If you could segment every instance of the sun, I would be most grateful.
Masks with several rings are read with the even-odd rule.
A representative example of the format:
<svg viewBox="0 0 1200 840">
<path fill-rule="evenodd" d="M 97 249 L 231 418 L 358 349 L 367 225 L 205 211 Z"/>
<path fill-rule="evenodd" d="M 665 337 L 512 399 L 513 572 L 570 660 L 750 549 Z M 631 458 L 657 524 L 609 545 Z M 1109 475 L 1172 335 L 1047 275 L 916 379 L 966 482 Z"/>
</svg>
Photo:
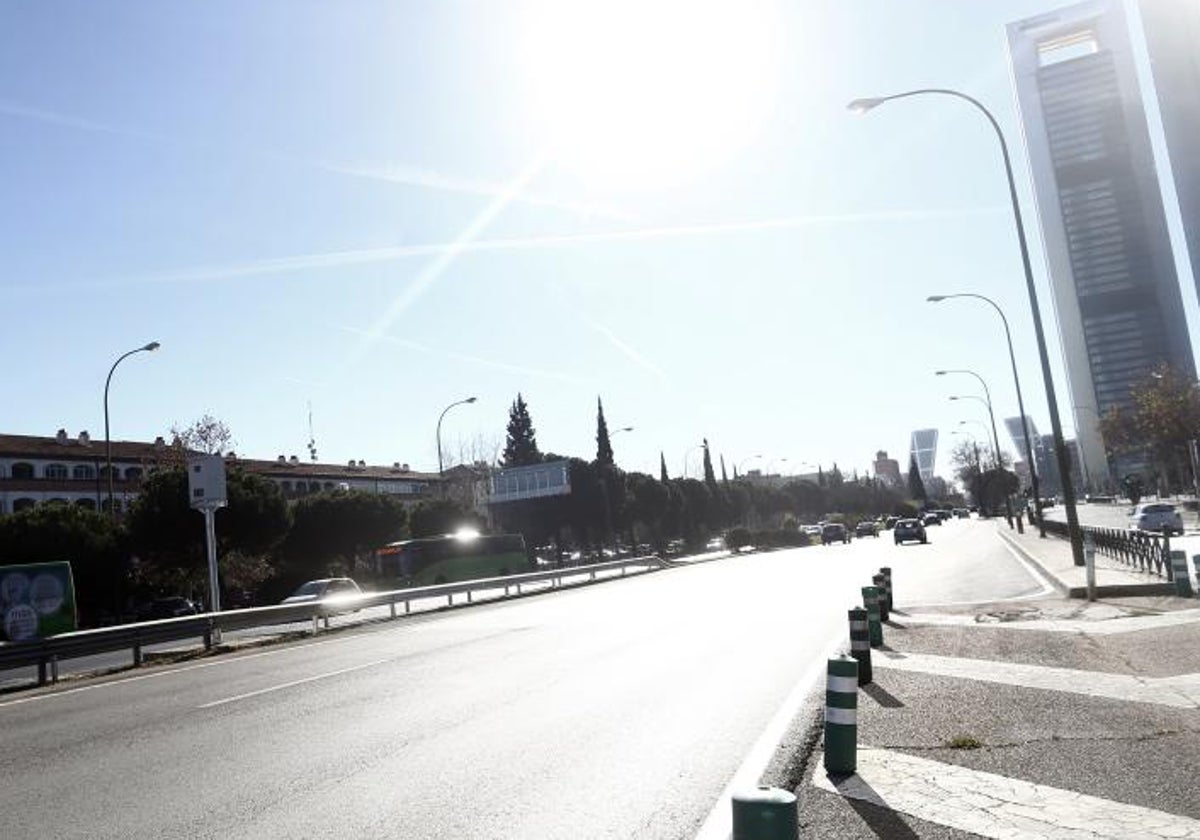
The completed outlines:
<svg viewBox="0 0 1200 840">
<path fill-rule="evenodd" d="M 533 130 L 553 163 L 596 188 L 661 187 L 694 178 L 742 149 L 760 129 L 771 108 L 780 72 L 781 15 L 776 0 L 530 0 L 523 16 L 517 45 L 524 97 Z"/>
</svg>

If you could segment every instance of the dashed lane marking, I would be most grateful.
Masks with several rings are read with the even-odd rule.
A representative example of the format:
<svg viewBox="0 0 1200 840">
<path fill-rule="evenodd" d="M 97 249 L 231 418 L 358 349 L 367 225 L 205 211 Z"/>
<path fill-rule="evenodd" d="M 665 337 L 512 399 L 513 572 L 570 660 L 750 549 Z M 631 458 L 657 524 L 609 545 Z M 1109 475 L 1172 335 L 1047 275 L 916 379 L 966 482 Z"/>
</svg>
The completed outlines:
<svg viewBox="0 0 1200 840">
<path fill-rule="evenodd" d="M 821 769 L 821 756 L 814 757 L 814 787 L 867 802 L 932 823 L 991 838 L 1010 840 L 1042 840 L 1053 837 L 1068 840 L 1128 840 L 1132 838 L 1200 838 L 1200 821 L 1173 814 L 882 749 L 859 748 L 856 775 L 832 780 Z"/>
<path fill-rule="evenodd" d="M 1094 697 L 1191 709 L 1200 708 L 1200 673 L 1161 678 L 1146 678 L 1137 676 L 986 660 L 949 657 L 925 654 L 900 654 L 881 651 L 872 658 L 875 667 L 1029 688 L 1062 692 Z"/>
</svg>

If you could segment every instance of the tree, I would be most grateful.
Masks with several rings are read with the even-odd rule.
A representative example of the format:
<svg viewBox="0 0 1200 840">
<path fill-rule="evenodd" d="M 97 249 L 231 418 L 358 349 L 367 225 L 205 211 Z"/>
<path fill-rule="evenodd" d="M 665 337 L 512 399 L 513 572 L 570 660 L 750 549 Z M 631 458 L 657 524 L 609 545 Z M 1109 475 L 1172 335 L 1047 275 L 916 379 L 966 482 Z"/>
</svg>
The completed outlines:
<svg viewBox="0 0 1200 840">
<path fill-rule="evenodd" d="M 519 392 L 510 409 L 503 463 L 505 467 L 526 466 L 542 462 L 542 457 L 537 445 L 535 432 L 527 406 Z"/>
<path fill-rule="evenodd" d="M 910 458 L 910 465 L 907 478 L 909 495 L 914 500 L 918 500 L 922 502 L 927 501 L 928 496 L 921 476 L 915 453 Z"/>
<path fill-rule="evenodd" d="M 186 427 L 172 426 L 170 432 L 174 443 L 186 451 L 208 454 L 227 454 L 232 448 L 234 443 L 231 431 L 225 423 L 205 412 L 202 417 Z"/>
<path fill-rule="evenodd" d="M 628 512 L 632 523 L 641 523 L 650 535 L 650 540 L 659 551 L 665 547 L 665 519 L 670 503 L 670 492 L 663 482 L 655 481 L 651 476 L 640 473 L 630 473 L 625 476 L 625 490 L 628 500 Z"/>
<path fill-rule="evenodd" d="M 722 484 L 728 484 L 729 480 L 726 471 L 726 466 L 724 461 L 723 454 L 720 457 L 721 476 Z"/>
<path fill-rule="evenodd" d="M 206 586 L 207 572 L 203 516 L 189 506 L 186 471 L 181 467 L 157 470 L 146 478 L 126 520 L 130 543 L 140 560 L 135 569 L 135 583 L 147 590 L 176 594 L 203 590 Z M 216 512 L 217 553 L 220 558 L 232 552 L 251 557 L 268 555 L 287 532 L 289 522 L 287 506 L 277 486 L 266 478 L 234 468 L 227 476 L 228 505 Z M 231 582 L 223 580 L 226 589 Z"/>
<path fill-rule="evenodd" d="M 1101 419 L 1101 430 L 1106 444 L 1113 452 L 1122 453 L 1146 451 L 1170 484 L 1177 488 L 1185 483 L 1188 441 L 1200 437 L 1200 393 L 1191 379 L 1165 363 L 1131 388 L 1129 406 L 1111 408 Z"/>
<path fill-rule="evenodd" d="M 453 533 L 463 527 L 481 528 L 482 523 L 476 514 L 465 506 L 451 499 L 434 499 L 423 501 L 413 508 L 408 517 L 408 529 L 411 537 L 419 538 Z"/>
<path fill-rule="evenodd" d="M 400 501 L 390 496 L 354 490 L 344 491 L 325 491 L 298 500 L 293 510 L 293 524 L 278 552 L 283 560 L 280 585 L 284 592 L 305 580 L 354 571 L 359 557 L 403 537 L 408 512 Z"/>
<path fill-rule="evenodd" d="M 716 489 L 716 480 L 707 439 L 703 438 L 703 448 L 704 452 L 703 459 L 704 483 L 709 487 L 710 491 Z"/>
<path fill-rule="evenodd" d="M 664 454 L 660 450 L 660 481 L 664 484 L 669 481 L 669 478 Z"/>
<path fill-rule="evenodd" d="M 597 397 L 597 429 L 596 434 L 597 450 L 596 463 L 603 466 L 614 466 L 614 454 L 612 449 L 607 424 L 604 416 L 601 398 Z"/>
<path fill-rule="evenodd" d="M 71 566 L 82 625 L 96 624 L 101 614 L 119 612 L 128 593 L 124 584 L 124 553 L 121 534 L 111 517 L 75 505 L 44 504 L 0 518 L 0 555 L 3 565 L 67 561 Z"/>
</svg>

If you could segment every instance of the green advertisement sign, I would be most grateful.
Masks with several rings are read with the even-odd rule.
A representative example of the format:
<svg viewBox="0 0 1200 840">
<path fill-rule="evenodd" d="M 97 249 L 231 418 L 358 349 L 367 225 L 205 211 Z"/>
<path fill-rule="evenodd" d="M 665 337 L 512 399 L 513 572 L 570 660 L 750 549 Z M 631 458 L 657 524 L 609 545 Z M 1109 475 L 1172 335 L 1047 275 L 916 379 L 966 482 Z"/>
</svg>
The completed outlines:
<svg viewBox="0 0 1200 840">
<path fill-rule="evenodd" d="M 44 637 L 76 629 L 76 607 L 72 573 L 69 562 L 57 562 L 25 565 L 0 566 L 0 641 L 22 641 Z"/>
</svg>

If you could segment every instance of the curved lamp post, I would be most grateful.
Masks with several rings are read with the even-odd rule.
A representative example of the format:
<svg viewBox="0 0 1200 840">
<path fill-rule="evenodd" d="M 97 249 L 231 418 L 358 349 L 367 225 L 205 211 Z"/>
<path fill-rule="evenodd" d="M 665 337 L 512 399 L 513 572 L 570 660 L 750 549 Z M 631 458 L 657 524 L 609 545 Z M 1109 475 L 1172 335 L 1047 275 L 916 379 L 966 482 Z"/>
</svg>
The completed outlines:
<svg viewBox="0 0 1200 840">
<path fill-rule="evenodd" d="M 118 357 L 111 367 L 106 379 L 104 391 L 104 413 L 108 504 L 110 516 L 116 517 L 114 502 L 113 475 L 110 430 L 110 422 L 108 396 L 112 377 L 118 365 L 125 359 L 132 355 L 142 352 L 153 352 L 161 346 L 159 342 L 153 341 L 141 347 L 136 348 L 125 353 Z"/>
<path fill-rule="evenodd" d="M 1071 478 L 1070 459 L 1064 442 L 1044 332 L 1008 147 L 1003 132 L 993 114 L 978 100 L 962 92 L 946 88 L 928 88 L 913 90 L 887 96 L 859 99 L 849 104 L 850 109 L 859 113 L 865 113 L 891 100 L 926 95 L 953 97 L 971 104 L 986 118 L 993 129 L 1001 149 L 1035 331 L 1060 475 L 1062 479 L 1062 492 L 1074 562 L 1078 566 L 1084 566 L 1082 535 L 1079 527 L 1074 488 Z M 1045 536 L 1041 512 L 1040 496 L 1033 478 L 1034 499 L 1038 514 L 1038 523 L 1041 536 Z M 1030 477 L 1036 474 L 1035 464 L 1030 460 Z M 1022 424 L 1025 415 L 1022 408 Z"/>
<path fill-rule="evenodd" d="M 439 477 L 444 477 L 442 448 L 441 443 L 440 432 L 443 419 L 448 411 L 457 405 L 472 404 L 476 402 L 477 398 L 473 396 L 454 402 L 447 406 L 441 413 L 437 424 L 436 437 L 439 466 Z"/>
<path fill-rule="evenodd" d="M 686 450 L 683 459 L 683 477 L 685 480 L 688 476 L 688 459 L 691 453 L 700 449 L 704 449 L 707 445 L 704 443 L 700 443 Z"/>
<path fill-rule="evenodd" d="M 994 463 L 997 468 L 1002 468 L 998 438 L 996 431 L 994 416 L 990 400 L 974 395 L 953 395 L 948 398 L 950 401 L 973 400 L 984 406 L 988 413 L 991 425 L 992 435 L 991 439 L 994 459 Z"/>
<path fill-rule="evenodd" d="M 999 442 L 992 401 L 990 395 L 990 390 L 984 378 L 972 370 L 966 369 L 937 370 L 934 375 L 941 376 L 958 373 L 973 376 L 979 381 L 984 391 L 986 403 L 992 428 L 992 435 L 997 465 L 1000 465 L 999 454 Z M 958 397 L 951 397 L 952 401 Z"/>
</svg>

